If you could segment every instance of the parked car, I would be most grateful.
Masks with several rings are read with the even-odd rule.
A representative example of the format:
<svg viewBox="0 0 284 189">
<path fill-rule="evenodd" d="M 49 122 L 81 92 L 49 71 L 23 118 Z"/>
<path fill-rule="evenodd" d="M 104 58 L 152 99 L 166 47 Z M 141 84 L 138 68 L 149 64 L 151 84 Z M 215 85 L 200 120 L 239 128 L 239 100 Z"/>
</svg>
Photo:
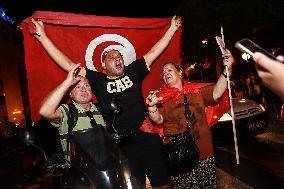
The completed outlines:
<svg viewBox="0 0 284 189">
<path fill-rule="evenodd" d="M 234 98 L 232 99 L 233 105 L 233 110 L 235 118 L 235 123 L 237 135 L 238 140 L 242 140 L 249 139 L 259 134 L 263 133 L 267 130 L 268 124 L 268 116 L 264 106 L 252 100 L 246 99 Z M 214 145 L 219 146 L 229 145 L 233 143 L 233 134 L 232 121 L 231 108 L 229 111 L 222 116 L 218 121 L 218 123 L 211 127 L 212 136 Z"/>
</svg>

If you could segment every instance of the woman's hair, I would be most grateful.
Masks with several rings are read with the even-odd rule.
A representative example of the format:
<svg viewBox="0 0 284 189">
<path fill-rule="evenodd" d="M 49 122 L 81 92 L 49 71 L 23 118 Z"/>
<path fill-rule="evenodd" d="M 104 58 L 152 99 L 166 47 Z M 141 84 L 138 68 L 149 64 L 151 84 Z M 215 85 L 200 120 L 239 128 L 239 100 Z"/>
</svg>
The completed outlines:
<svg viewBox="0 0 284 189">
<path fill-rule="evenodd" d="M 168 65 L 169 64 L 173 65 L 177 70 L 179 73 L 181 70 L 182 74 L 181 76 L 183 79 L 184 74 L 183 69 L 180 65 L 173 61 L 169 61 L 169 62 L 164 63 L 162 67 L 163 70 L 164 66 Z"/>
</svg>

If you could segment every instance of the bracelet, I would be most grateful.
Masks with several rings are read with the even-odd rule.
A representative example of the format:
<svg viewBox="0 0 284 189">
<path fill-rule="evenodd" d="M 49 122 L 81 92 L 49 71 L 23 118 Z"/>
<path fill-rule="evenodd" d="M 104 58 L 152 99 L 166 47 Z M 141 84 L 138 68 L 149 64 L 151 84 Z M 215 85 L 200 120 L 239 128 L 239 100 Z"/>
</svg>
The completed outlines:
<svg viewBox="0 0 284 189">
<path fill-rule="evenodd" d="M 227 75 L 226 74 L 222 72 L 222 74 L 226 79 L 227 77 Z"/>
<path fill-rule="evenodd" d="M 152 114 L 156 112 L 157 112 L 158 108 L 156 107 L 157 108 L 153 111 L 149 111 L 148 109 L 148 113 Z"/>
</svg>

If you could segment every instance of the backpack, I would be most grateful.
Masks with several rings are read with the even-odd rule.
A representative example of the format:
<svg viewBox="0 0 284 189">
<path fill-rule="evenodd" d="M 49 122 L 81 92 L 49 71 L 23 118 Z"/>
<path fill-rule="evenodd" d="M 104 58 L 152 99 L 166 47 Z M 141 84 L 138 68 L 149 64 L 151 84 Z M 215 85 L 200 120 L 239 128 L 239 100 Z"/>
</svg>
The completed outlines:
<svg viewBox="0 0 284 189">
<path fill-rule="evenodd" d="M 113 141 L 104 127 L 97 124 L 93 116 L 93 113 L 89 111 L 85 112 L 91 121 L 92 128 L 86 131 L 82 132 L 73 132 L 73 128 L 76 126 L 78 119 L 78 111 L 74 104 L 68 104 L 69 110 L 68 120 L 67 122 L 68 126 L 67 141 L 67 155 L 69 152 L 69 147 L 71 142 L 75 144 L 75 146 L 79 148 L 86 158 L 93 163 L 97 169 L 103 171 L 107 169 L 109 165 L 109 161 L 111 157 L 111 152 L 114 147 L 113 145 Z"/>
</svg>

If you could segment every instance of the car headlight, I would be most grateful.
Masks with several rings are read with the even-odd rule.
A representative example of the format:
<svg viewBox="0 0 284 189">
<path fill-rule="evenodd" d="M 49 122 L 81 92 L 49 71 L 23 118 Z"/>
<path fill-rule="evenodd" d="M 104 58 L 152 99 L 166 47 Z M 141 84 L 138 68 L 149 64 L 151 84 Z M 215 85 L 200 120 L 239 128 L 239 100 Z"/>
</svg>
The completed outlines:
<svg viewBox="0 0 284 189">
<path fill-rule="evenodd" d="M 224 113 L 226 114 L 222 114 L 224 115 L 217 121 L 222 122 L 227 121 L 231 121 L 232 119 L 231 115 L 228 113 Z"/>
</svg>

